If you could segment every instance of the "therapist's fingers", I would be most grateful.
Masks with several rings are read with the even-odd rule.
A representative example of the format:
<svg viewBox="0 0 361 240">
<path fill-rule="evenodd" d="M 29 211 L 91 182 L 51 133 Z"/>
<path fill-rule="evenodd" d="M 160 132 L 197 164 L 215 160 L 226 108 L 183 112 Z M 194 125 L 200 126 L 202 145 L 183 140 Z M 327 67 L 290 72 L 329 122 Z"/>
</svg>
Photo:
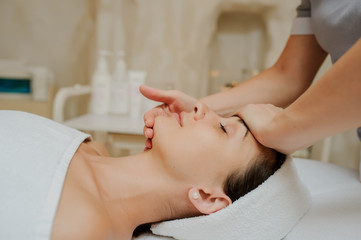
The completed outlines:
<svg viewBox="0 0 361 240">
<path fill-rule="evenodd" d="M 275 117 L 283 111 L 283 109 L 270 104 L 250 104 L 240 109 L 237 113 L 245 122 L 255 138 L 262 144 L 268 147 L 273 147 L 269 144 L 272 144 L 273 139 L 278 133 L 270 133 L 270 127 L 273 122 Z"/>
<path fill-rule="evenodd" d="M 143 130 L 143 133 L 145 137 L 150 139 L 153 138 L 154 134 L 154 133 L 153 129 L 146 126 L 145 126 Z"/>
<path fill-rule="evenodd" d="M 148 138 L 145 143 L 145 147 L 149 149 L 153 148 L 152 147 L 152 144 L 151 139 Z"/>
<path fill-rule="evenodd" d="M 254 131 L 260 130 L 261 128 L 266 127 L 269 122 L 273 119 L 275 115 L 279 112 L 278 108 L 270 104 L 249 104 L 242 108 L 238 111 L 238 115 L 244 120 L 248 127 L 250 127 L 251 132 Z"/>
<path fill-rule="evenodd" d="M 159 102 L 168 103 L 172 102 L 176 99 L 175 98 L 172 93 L 172 91 L 166 90 L 162 90 L 150 87 L 145 85 L 141 85 L 139 89 L 142 94 L 142 95 L 151 100 Z"/>
<path fill-rule="evenodd" d="M 151 128 L 154 126 L 155 118 L 162 115 L 165 115 L 165 113 L 163 105 L 161 105 L 147 111 L 144 115 L 144 122 L 146 127 Z"/>
<path fill-rule="evenodd" d="M 180 91 L 176 90 L 162 90 L 143 85 L 141 85 L 140 88 L 140 92 L 146 97 L 154 101 L 162 102 L 166 104 L 169 108 L 170 112 L 174 112 L 179 113 L 183 111 L 187 111 L 185 112 L 191 111 L 194 105 L 197 101 L 198 100 Z"/>
</svg>

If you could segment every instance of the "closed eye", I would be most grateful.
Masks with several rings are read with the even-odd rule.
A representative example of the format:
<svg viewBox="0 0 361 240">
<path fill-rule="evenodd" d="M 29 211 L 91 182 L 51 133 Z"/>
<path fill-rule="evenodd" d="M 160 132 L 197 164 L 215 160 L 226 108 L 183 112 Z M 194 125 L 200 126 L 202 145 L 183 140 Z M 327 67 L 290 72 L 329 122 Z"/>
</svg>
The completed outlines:
<svg viewBox="0 0 361 240">
<path fill-rule="evenodd" d="M 222 124 L 221 122 L 220 125 L 220 126 L 222 130 L 226 133 L 227 133 L 226 129 L 225 128 Z"/>
</svg>

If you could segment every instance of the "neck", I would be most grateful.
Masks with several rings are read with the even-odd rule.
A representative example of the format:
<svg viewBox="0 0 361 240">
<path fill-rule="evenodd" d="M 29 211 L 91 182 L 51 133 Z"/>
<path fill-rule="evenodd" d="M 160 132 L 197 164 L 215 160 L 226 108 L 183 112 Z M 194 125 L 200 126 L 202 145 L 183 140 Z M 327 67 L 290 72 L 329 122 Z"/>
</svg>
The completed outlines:
<svg viewBox="0 0 361 240">
<path fill-rule="evenodd" d="M 91 162 L 91 167 L 93 171 L 96 186 L 98 190 L 97 194 L 101 200 L 110 218 L 115 230 L 116 234 L 126 236 L 130 239 L 135 228 L 142 224 L 155 222 L 180 217 L 178 213 L 173 213 L 174 206 L 184 209 L 189 209 L 189 213 L 185 212 L 185 216 L 190 214 L 194 209 L 190 209 L 187 194 L 187 187 L 183 184 L 175 180 L 167 173 L 159 160 L 151 150 L 134 156 L 119 158 L 114 158 L 102 157 L 97 160 Z"/>
</svg>

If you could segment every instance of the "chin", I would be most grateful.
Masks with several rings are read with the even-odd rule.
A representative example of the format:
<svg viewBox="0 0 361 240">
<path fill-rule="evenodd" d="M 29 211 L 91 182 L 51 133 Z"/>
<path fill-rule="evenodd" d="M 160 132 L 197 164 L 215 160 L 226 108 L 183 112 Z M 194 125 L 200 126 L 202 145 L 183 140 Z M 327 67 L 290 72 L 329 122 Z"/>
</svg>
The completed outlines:
<svg viewBox="0 0 361 240">
<path fill-rule="evenodd" d="M 178 131 L 180 127 L 178 123 L 173 117 L 169 116 L 159 116 L 161 117 L 157 117 L 153 128 L 154 134 L 154 136 L 152 140 L 152 148 L 162 150 L 171 149 L 174 144 L 174 141 L 177 135 L 177 131 Z"/>
<path fill-rule="evenodd" d="M 154 136 L 156 136 L 158 134 L 168 133 L 168 134 L 180 128 L 180 126 L 177 120 L 172 116 L 160 116 L 155 119 L 154 127 L 153 128 L 154 132 Z"/>
<path fill-rule="evenodd" d="M 173 129 L 169 126 L 169 117 L 160 116 L 155 119 L 155 122 L 153 127 L 154 135 L 152 141 L 153 146 L 160 145 L 161 145 L 162 142 L 164 138 L 165 140 L 171 131 L 172 132 Z"/>
</svg>

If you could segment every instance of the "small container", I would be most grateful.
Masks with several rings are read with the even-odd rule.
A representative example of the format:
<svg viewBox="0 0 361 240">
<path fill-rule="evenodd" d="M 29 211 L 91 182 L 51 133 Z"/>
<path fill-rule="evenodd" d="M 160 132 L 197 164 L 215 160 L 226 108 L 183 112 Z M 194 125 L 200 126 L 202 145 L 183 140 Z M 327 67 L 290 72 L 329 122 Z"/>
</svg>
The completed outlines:
<svg viewBox="0 0 361 240">
<path fill-rule="evenodd" d="M 95 114 L 104 115 L 108 114 L 109 112 L 110 96 L 110 92 L 111 76 L 108 69 L 108 65 L 106 60 L 106 56 L 111 55 L 106 51 L 100 51 L 100 56 L 97 65 L 96 70 L 93 75 L 92 79 L 92 83 L 91 106 L 91 112 Z"/>
</svg>

